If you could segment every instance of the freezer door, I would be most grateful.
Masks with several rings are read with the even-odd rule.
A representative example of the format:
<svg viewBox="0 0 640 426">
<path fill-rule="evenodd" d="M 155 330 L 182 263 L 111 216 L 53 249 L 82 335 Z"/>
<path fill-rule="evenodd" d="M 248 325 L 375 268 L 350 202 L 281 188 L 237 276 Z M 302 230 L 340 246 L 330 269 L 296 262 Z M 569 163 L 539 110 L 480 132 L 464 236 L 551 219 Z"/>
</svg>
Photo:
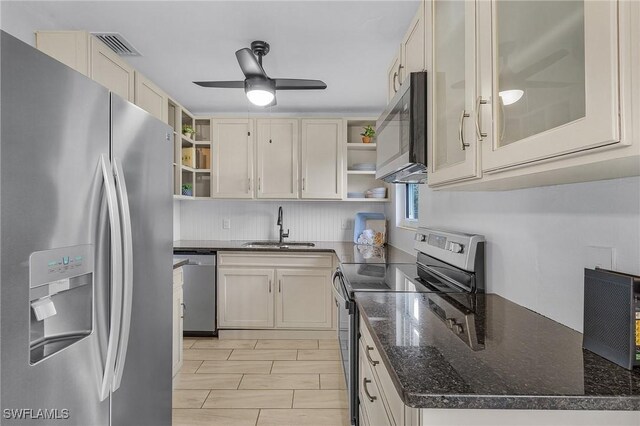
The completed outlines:
<svg viewBox="0 0 640 426">
<path fill-rule="evenodd" d="M 99 400 L 107 349 L 109 306 L 109 230 L 100 157 L 109 155 L 109 95 L 107 90 L 66 66 L 1 31 L 1 85 L 0 230 L 1 234 L 0 299 L 1 424 L 110 425 L 110 398 Z"/>
<path fill-rule="evenodd" d="M 134 105 L 113 94 L 111 98 L 112 136 L 112 161 L 122 176 L 118 176 L 117 184 L 126 183 L 126 200 L 129 206 L 130 218 L 126 218 L 126 212 L 122 212 L 123 236 L 125 243 L 125 277 L 129 270 L 133 279 L 129 284 L 125 278 L 122 334 L 123 340 L 120 345 L 127 343 L 126 354 L 120 349 L 116 367 L 116 380 L 112 397 L 112 425 L 130 425 L 133 420 L 138 425 L 171 425 L 172 333 L 172 213 L 172 148 L 170 127 Z M 131 224 L 132 254 L 127 251 L 127 222 Z M 127 314 L 127 304 L 131 307 L 130 321 Z M 128 332 L 128 342 L 123 341 Z M 127 294 L 132 296 L 127 303 Z"/>
</svg>

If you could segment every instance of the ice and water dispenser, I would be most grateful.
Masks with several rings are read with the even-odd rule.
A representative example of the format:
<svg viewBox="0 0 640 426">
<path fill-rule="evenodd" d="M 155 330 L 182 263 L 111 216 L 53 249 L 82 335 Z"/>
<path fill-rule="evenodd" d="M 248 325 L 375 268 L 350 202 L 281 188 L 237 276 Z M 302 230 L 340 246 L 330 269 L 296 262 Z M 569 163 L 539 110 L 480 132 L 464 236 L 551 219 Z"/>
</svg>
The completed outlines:
<svg viewBox="0 0 640 426">
<path fill-rule="evenodd" d="M 30 363 L 34 364 L 70 346 L 91 334 L 93 329 L 94 269 L 94 245 L 79 245 L 71 247 L 59 248 L 31 253 L 29 262 L 30 278 Z"/>
</svg>

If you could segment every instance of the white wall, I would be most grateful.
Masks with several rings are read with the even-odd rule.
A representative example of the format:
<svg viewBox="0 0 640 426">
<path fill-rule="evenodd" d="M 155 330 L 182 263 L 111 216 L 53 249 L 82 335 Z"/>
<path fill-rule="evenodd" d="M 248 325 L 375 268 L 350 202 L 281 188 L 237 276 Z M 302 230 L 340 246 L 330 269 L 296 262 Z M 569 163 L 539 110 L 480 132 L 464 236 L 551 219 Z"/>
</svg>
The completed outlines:
<svg viewBox="0 0 640 426">
<path fill-rule="evenodd" d="M 53 17 L 42 14 L 37 16 L 28 10 L 32 7 L 25 1 L 0 1 L 0 28 L 10 34 L 28 44 L 35 46 L 35 36 L 33 28 L 43 29 L 54 28 L 54 21 Z"/>
<path fill-rule="evenodd" d="M 424 226 L 445 227 L 486 235 L 487 242 L 487 286 L 489 292 L 498 294 L 581 332 L 583 321 L 583 269 L 586 265 L 588 246 L 615 247 L 615 268 L 621 271 L 640 275 L 640 177 L 509 191 L 483 192 L 434 191 L 423 185 L 420 192 L 420 224 Z M 389 236 L 391 243 L 405 250 L 412 249 L 412 232 L 401 229 L 392 229 Z M 393 222 L 396 210 L 389 206 L 386 212 Z"/>
<path fill-rule="evenodd" d="M 255 201 L 203 200 L 201 201 L 182 201 L 180 208 L 180 240 L 254 240 L 277 239 L 279 229 L 276 225 L 278 206 L 282 206 L 284 213 L 284 227 L 290 229 L 290 241 L 353 241 L 353 220 L 356 212 L 384 212 L 383 204 L 371 203 L 317 201 Z M 230 219 L 231 229 L 223 229 L 223 219 Z M 344 222 L 348 229 L 342 229 Z"/>
</svg>

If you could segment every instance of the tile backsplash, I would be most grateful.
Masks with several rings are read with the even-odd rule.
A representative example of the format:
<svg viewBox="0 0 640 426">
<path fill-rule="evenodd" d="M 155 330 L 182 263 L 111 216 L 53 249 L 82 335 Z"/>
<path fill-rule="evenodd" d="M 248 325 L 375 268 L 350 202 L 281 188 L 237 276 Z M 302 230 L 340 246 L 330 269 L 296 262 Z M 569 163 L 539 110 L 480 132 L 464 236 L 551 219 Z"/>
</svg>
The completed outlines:
<svg viewBox="0 0 640 426">
<path fill-rule="evenodd" d="M 340 202 L 322 201 L 261 201 L 203 200 L 201 201 L 177 201 L 180 219 L 179 238 L 183 240 L 255 240 L 278 239 L 278 228 L 276 224 L 278 207 L 283 206 L 284 228 L 290 230 L 290 241 L 351 241 L 353 237 L 353 225 L 355 214 L 359 212 L 384 212 L 384 205 L 380 203 Z M 224 229 L 223 225 L 228 219 L 231 229 Z"/>
</svg>

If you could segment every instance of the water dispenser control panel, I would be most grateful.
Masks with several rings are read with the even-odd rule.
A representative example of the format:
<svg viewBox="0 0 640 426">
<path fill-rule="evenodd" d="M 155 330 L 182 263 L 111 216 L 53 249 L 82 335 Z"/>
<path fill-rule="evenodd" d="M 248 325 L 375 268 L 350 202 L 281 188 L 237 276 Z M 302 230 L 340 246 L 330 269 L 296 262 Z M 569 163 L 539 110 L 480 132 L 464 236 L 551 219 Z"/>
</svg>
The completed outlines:
<svg viewBox="0 0 640 426">
<path fill-rule="evenodd" d="M 32 253 L 30 257 L 30 288 L 33 288 L 48 284 L 80 275 L 93 272 L 93 245 L 80 245 L 76 246 L 60 248 Z"/>
</svg>

